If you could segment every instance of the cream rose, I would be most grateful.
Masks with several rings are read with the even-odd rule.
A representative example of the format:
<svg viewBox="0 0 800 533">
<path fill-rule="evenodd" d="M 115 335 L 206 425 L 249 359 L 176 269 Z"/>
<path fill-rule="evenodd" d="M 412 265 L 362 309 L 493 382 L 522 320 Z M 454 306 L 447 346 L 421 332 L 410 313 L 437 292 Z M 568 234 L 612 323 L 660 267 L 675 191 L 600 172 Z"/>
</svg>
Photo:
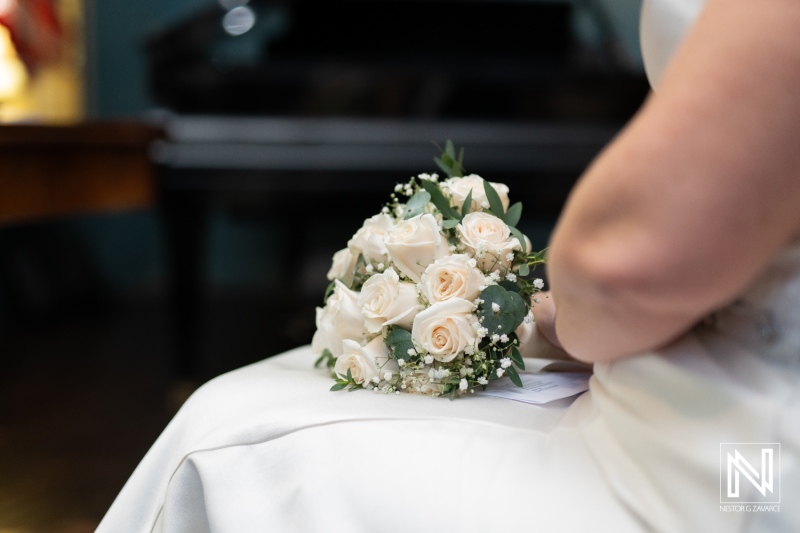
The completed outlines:
<svg viewBox="0 0 800 533">
<path fill-rule="evenodd" d="M 317 330 L 312 341 L 312 347 L 318 354 L 325 348 L 329 349 L 335 357 L 342 353 L 342 341 L 346 339 L 360 341 L 366 337 L 368 333 L 365 328 L 365 321 L 358 303 L 358 292 L 348 289 L 340 280 L 336 280 L 333 294 L 329 297 L 325 308 L 317 311 Z"/>
<path fill-rule="evenodd" d="M 328 307 L 322 308 L 316 307 L 316 329 L 312 339 L 312 349 L 313 353 L 320 354 L 326 349 L 330 350 L 334 356 L 340 356 L 342 349 L 342 338 L 336 333 L 334 324 L 328 312 Z"/>
<path fill-rule="evenodd" d="M 335 253 L 332 260 L 332 265 L 327 274 L 327 279 L 331 280 L 338 279 L 342 280 L 346 285 L 350 285 L 353 277 L 357 256 L 352 254 L 352 253 L 347 247 Z"/>
<path fill-rule="evenodd" d="M 400 222 L 387 231 L 384 238 L 384 242 L 394 266 L 403 274 L 418 284 L 421 280 L 421 275 L 427 266 L 436 260 L 449 255 L 448 243 L 440 231 L 438 224 L 434 216 L 430 214 L 423 214 Z"/>
<path fill-rule="evenodd" d="M 401 282 L 397 273 L 392 267 L 380 274 L 373 275 L 365 282 L 358 297 L 358 303 L 365 318 L 366 329 L 371 333 L 377 333 L 386 325 L 396 324 L 406 329 L 410 329 L 415 316 L 423 308 L 419 303 L 416 285 L 408 282 Z"/>
<path fill-rule="evenodd" d="M 476 174 L 472 174 L 461 178 L 456 177 L 448 179 L 445 183 L 451 200 L 452 205 L 460 210 L 471 190 L 472 196 L 471 211 L 481 211 L 484 206 L 488 208 L 489 204 L 484 187 L 484 179 Z M 509 208 L 509 189 L 505 184 L 489 182 L 498 194 L 505 210 Z"/>
<path fill-rule="evenodd" d="M 399 369 L 397 365 L 390 357 L 389 350 L 382 337 L 378 336 L 366 345 L 362 347 L 359 343 L 351 340 L 344 340 L 342 354 L 337 358 L 334 368 L 335 373 L 344 376 L 349 369 L 355 383 L 364 384 L 370 382 L 377 376 L 380 380 L 386 372 L 398 373 Z"/>
<path fill-rule="evenodd" d="M 450 362 L 469 345 L 474 345 L 476 338 L 476 333 L 473 324 L 476 320 L 473 310 L 472 302 L 458 298 L 453 298 L 448 300 L 434 304 L 417 315 L 412 328 L 412 340 L 416 346 L 431 355 L 437 360 L 443 362 Z"/>
<path fill-rule="evenodd" d="M 508 267 L 511 263 L 507 258 L 508 254 L 518 250 L 522 250 L 521 244 L 517 238 L 511 236 L 509 228 L 502 220 L 490 214 L 481 212 L 475 212 L 466 215 L 457 227 L 462 242 L 468 250 L 474 254 L 477 260 L 478 267 L 485 271 L 493 271 L 501 266 Z"/>
<path fill-rule="evenodd" d="M 383 240 L 386 233 L 394 224 L 394 220 L 388 214 L 378 214 L 366 220 L 363 225 L 348 242 L 348 248 L 353 255 L 357 258 L 360 253 L 369 261 L 381 262 L 385 260 L 387 254 L 387 250 Z"/>
<path fill-rule="evenodd" d="M 437 260 L 427 267 L 421 278 L 421 292 L 428 302 L 432 304 L 454 298 L 460 298 L 465 300 L 472 301 L 479 296 L 481 286 L 485 284 L 484 275 L 475 265 L 475 261 L 465 254 L 457 254 Z"/>
</svg>

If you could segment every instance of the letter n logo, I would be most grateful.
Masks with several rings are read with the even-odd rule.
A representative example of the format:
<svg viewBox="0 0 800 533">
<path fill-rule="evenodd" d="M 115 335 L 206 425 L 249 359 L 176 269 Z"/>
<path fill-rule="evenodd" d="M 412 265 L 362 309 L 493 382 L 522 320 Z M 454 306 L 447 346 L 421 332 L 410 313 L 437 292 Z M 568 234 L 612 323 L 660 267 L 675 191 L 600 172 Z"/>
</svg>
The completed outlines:
<svg viewBox="0 0 800 533">
<path fill-rule="evenodd" d="M 721 503 L 780 503 L 780 443 L 721 443 L 720 448 L 720 493 Z"/>
</svg>

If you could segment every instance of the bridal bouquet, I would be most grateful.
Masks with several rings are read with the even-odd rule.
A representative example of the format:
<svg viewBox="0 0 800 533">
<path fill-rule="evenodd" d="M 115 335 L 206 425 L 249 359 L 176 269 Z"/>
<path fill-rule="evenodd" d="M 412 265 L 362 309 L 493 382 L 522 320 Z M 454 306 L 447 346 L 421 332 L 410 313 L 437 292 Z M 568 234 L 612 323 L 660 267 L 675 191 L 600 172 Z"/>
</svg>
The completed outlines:
<svg viewBox="0 0 800 533">
<path fill-rule="evenodd" d="M 313 350 L 321 355 L 314 366 L 324 365 L 332 371 L 335 382 L 331 390 L 363 388 L 385 393 L 412 392 L 454 398 L 506 375 L 518 386 L 522 386 L 516 367 L 525 370 L 515 330 L 525 321 L 532 322 L 531 298 L 544 287 L 541 279 L 530 279 L 532 269 L 545 262 L 545 252 L 531 253 L 528 239 L 516 228 L 522 211 L 521 203 L 510 204 L 507 185 L 489 182 L 475 174 L 463 176 L 463 150 L 457 159 L 452 143 L 448 141 L 443 155 L 434 161 L 449 177 L 440 180 L 438 174 L 421 174 L 404 184 L 398 184 L 380 213 L 366 220 L 345 247 L 334 255 L 328 278 L 332 281 L 325 296 L 325 306 L 317 309 Z"/>
</svg>

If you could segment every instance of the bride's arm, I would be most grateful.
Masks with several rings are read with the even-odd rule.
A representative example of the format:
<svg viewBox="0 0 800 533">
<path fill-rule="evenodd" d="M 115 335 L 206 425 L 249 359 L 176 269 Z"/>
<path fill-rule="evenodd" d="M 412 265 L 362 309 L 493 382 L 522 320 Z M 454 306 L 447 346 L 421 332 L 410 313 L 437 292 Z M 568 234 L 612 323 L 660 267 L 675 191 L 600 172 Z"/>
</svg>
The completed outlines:
<svg viewBox="0 0 800 533">
<path fill-rule="evenodd" d="M 685 39 L 653 95 L 637 116 L 587 171 L 571 196 L 551 242 L 548 270 L 557 311 L 556 330 L 560 341 L 573 356 L 588 361 L 610 360 L 666 344 L 687 329 L 702 316 L 736 296 L 800 227 L 800 4 L 795 0 L 711 0 Z"/>
</svg>

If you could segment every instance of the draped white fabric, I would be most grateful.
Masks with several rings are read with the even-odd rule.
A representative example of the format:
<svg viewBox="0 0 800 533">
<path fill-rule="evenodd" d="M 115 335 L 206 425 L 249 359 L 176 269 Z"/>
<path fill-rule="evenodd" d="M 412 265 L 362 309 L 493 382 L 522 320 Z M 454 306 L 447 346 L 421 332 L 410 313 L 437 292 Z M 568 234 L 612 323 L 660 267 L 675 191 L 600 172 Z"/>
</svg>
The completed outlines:
<svg viewBox="0 0 800 533">
<path fill-rule="evenodd" d="M 787 532 L 800 530 L 800 509 L 793 501 L 800 492 L 800 245 L 789 246 L 738 303 L 720 313 L 712 325 L 700 327 L 666 350 L 596 367 L 589 393 L 540 407 L 489 397 L 468 397 L 454 402 L 415 395 L 390 396 L 366 391 L 332 393 L 326 372 L 313 370 L 311 349 L 304 347 L 216 378 L 192 396 L 145 457 L 98 528 L 99 533 L 150 532 L 304 532 L 323 531 L 440 532 L 535 531 Z M 784 503 L 779 513 L 721 512 L 720 443 L 781 442 L 780 480 Z M 648 75 L 654 84 L 700 6 L 700 0 L 644 0 L 642 39 Z"/>
</svg>

